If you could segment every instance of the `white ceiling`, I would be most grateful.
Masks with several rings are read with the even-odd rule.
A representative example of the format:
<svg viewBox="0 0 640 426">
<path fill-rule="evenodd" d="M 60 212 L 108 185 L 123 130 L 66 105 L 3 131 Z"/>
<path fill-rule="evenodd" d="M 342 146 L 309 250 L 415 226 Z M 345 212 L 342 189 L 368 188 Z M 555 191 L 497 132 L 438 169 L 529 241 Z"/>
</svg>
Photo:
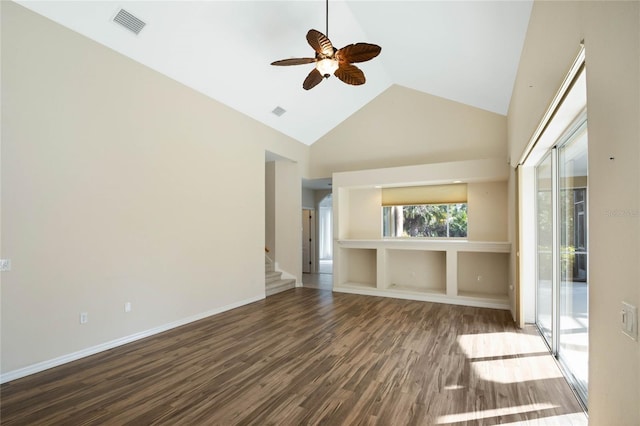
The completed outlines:
<svg viewBox="0 0 640 426">
<path fill-rule="evenodd" d="M 309 91 L 302 90 L 302 82 L 313 66 L 273 67 L 271 61 L 293 57 L 313 57 L 313 51 L 304 38 L 311 27 L 325 33 L 325 1 L 116 1 L 18 1 L 24 6 L 160 72 L 307 145 L 313 143 L 392 85 L 395 84 L 506 115 L 533 1 L 358 1 L 331 0 L 329 4 L 329 36 L 336 48 L 355 42 L 369 42 L 382 46 L 381 56 L 360 65 L 368 81 L 364 86 L 349 86 L 332 77 Z M 148 23 L 138 36 L 111 21 L 121 7 Z M 270 113 L 277 105 L 288 111 L 280 117 Z"/>
</svg>

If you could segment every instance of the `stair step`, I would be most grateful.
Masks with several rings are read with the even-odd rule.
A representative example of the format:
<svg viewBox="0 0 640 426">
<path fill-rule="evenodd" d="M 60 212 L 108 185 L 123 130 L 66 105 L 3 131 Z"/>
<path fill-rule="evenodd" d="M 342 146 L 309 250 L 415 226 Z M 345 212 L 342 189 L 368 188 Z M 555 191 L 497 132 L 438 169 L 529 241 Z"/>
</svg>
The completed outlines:
<svg viewBox="0 0 640 426">
<path fill-rule="evenodd" d="M 265 290 L 266 296 L 270 296 L 295 287 L 296 281 L 295 279 L 282 279 L 282 272 L 274 270 L 274 262 L 265 256 Z"/>
<path fill-rule="evenodd" d="M 291 289 L 295 287 L 295 279 L 280 279 L 266 285 L 266 296 L 270 296 L 287 290 Z"/>
<path fill-rule="evenodd" d="M 273 282 L 281 280 L 282 272 L 276 271 L 269 271 L 265 273 L 265 282 L 266 284 L 273 283 Z"/>
</svg>

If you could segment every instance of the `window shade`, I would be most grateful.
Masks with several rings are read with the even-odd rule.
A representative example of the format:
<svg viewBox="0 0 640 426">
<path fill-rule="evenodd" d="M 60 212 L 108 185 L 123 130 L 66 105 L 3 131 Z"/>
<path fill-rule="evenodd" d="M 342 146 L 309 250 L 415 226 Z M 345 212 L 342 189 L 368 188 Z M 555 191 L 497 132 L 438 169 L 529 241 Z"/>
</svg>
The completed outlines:
<svg viewBox="0 0 640 426">
<path fill-rule="evenodd" d="M 408 187 L 386 188 L 382 188 L 382 206 L 407 205 L 436 204 L 461 203 L 467 203 L 467 184 L 452 184 L 448 185 L 437 185 Z"/>
</svg>

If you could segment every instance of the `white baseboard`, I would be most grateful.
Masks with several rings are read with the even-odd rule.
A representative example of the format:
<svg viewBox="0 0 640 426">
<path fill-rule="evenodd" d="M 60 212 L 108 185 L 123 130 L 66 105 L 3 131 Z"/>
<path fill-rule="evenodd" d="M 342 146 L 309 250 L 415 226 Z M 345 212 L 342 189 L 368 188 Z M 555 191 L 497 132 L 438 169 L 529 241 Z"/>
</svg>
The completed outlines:
<svg viewBox="0 0 640 426">
<path fill-rule="evenodd" d="M 362 287 L 338 286 L 334 286 L 332 291 L 337 292 L 372 296 L 395 298 L 409 300 L 414 300 L 439 303 L 495 309 L 506 310 L 510 310 L 510 304 L 506 301 L 493 300 L 489 298 L 484 299 L 482 298 L 458 296 L 449 296 L 445 294 L 427 293 L 404 291 L 399 291 L 387 289 L 368 288 Z"/>
<path fill-rule="evenodd" d="M 0 383 L 4 383 L 30 375 L 104 351 L 136 341 L 193 322 L 261 300 L 265 298 L 264 293 L 262 295 L 247 299 L 176 321 L 114 340 L 93 346 L 85 349 L 31 365 L 5 373 L 0 375 Z"/>
</svg>

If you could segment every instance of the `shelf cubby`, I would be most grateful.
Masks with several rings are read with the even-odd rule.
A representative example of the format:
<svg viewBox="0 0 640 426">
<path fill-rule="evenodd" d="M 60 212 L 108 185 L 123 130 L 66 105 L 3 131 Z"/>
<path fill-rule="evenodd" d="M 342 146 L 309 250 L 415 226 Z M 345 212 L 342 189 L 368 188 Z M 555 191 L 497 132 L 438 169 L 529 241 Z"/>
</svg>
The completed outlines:
<svg viewBox="0 0 640 426">
<path fill-rule="evenodd" d="M 508 293 L 508 289 L 509 253 L 471 252 L 459 251 L 457 264 L 458 268 L 457 279 L 457 285 L 458 295 L 468 297 L 507 297 Z"/>
<path fill-rule="evenodd" d="M 386 253 L 386 272 L 385 281 L 383 287 L 389 289 L 422 292 L 438 293 L 445 294 L 446 290 L 446 251 L 407 250 L 389 249 L 385 251 Z"/>
<path fill-rule="evenodd" d="M 348 287 L 377 288 L 377 253 L 376 249 L 362 248 L 351 248 L 345 249 L 340 249 L 339 276 L 339 285 Z"/>
</svg>

